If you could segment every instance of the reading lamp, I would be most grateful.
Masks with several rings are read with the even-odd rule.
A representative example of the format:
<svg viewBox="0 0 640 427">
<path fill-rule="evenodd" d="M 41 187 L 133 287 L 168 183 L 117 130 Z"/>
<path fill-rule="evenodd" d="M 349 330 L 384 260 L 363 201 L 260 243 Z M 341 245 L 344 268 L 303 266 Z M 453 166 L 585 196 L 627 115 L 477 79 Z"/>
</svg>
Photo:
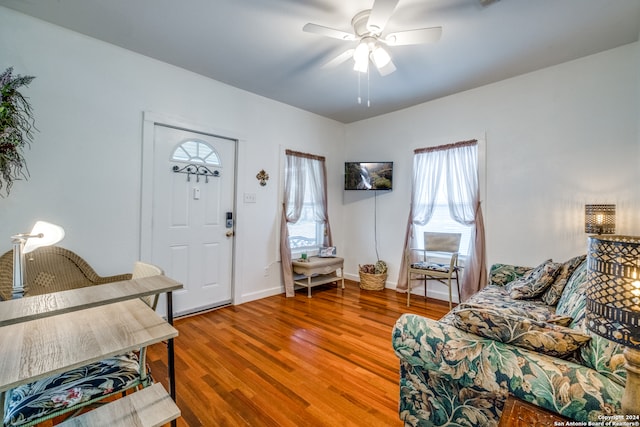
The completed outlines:
<svg viewBox="0 0 640 427">
<path fill-rule="evenodd" d="M 21 298 L 24 294 L 25 265 L 24 263 L 26 254 L 40 247 L 52 245 L 62 240 L 65 234 L 62 227 L 43 221 L 37 221 L 33 228 L 29 234 L 24 233 L 11 236 L 13 247 L 13 280 L 12 299 Z"/>
<path fill-rule="evenodd" d="M 615 224 L 616 204 L 587 204 L 585 207 L 585 233 L 602 234 L 615 234 Z"/>
<path fill-rule="evenodd" d="M 586 320 L 588 329 L 605 338 L 625 346 L 624 355 L 627 374 L 626 385 L 621 403 L 624 414 L 640 414 L 640 237 L 622 236 L 590 236 L 589 240 L 588 255 Z"/>
</svg>

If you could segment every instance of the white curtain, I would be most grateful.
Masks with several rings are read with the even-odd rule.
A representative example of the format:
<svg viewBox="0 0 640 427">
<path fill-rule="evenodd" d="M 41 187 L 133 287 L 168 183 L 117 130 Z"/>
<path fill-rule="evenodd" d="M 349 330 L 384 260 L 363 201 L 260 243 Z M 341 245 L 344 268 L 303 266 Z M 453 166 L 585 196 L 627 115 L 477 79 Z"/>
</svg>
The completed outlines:
<svg viewBox="0 0 640 427">
<path fill-rule="evenodd" d="M 442 169 L 446 161 L 446 151 L 438 151 L 430 153 L 432 155 L 420 154 L 414 155 L 414 162 L 412 182 L 412 207 L 413 207 L 411 223 L 417 225 L 424 225 L 428 223 L 433 214 L 435 203 L 442 174 Z M 430 179 L 424 179 L 425 174 L 428 171 Z M 415 201 L 424 201 L 427 202 L 416 205 Z"/>
<path fill-rule="evenodd" d="M 305 153 L 301 153 L 290 150 L 286 150 L 284 197 L 280 236 L 281 265 L 285 287 L 286 297 L 294 297 L 293 271 L 291 263 L 291 253 L 289 243 L 289 236 L 287 224 L 299 222 L 305 197 L 307 194 L 313 202 L 314 220 L 324 227 L 322 246 L 331 246 L 332 242 L 328 215 L 326 181 L 326 171 L 325 158 Z"/>
<path fill-rule="evenodd" d="M 414 233 L 412 225 L 426 225 L 432 216 L 440 180 L 444 170 L 446 177 L 449 211 L 452 218 L 461 224 L 474 226 L 469 252 L 461 286 L 460 302 L 465 300 L 484 286 L 486 281 L 486 271 L 484 229 L 479 194 L 477 140 L 471 140 L 443 146 L 415 150 L 414 155 L 413 187 L 409 219 L 405 239 L 405 254 L 413 244 Z M 408 290 L 407 263 L 412 262 L 403 257 L 397 288 L 401 290 Z M 417 200 L 423 203 L 417 204 Z"/>
</svg>

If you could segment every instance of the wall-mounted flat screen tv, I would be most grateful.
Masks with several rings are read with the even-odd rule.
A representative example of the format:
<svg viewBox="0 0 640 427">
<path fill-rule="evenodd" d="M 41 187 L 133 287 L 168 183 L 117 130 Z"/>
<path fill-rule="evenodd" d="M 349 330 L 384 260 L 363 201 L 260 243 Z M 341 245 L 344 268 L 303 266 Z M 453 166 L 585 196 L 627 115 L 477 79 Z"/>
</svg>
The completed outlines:
<svg viewBox="0 0 640 427">
<path fill-rule="evenodd" d="M 393 162 L 345 162 L 345 190 L 392 190 L 393 176 Z"/>
</svg>

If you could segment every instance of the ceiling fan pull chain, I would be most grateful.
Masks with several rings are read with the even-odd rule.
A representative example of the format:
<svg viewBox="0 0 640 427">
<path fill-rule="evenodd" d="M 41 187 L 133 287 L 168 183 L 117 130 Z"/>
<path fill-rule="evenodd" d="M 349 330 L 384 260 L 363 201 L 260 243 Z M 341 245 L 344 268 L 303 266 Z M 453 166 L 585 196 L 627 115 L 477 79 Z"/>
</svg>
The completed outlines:
<svg viewBox="0 0 640 427">
<path fill-rule="evenodd" d="M 357 101 L 359 105 L 362 104 L 361 91 L 361 76 L 360 78 L 361 73 L 359 71 L 358 74 L 358 92 Z"/>
<path fill-rule="evenodd" d="M 367 71 L 367 107 L 369 108 L 371 104 L 370 101 L 370 71 L 369 71 L 371 67 L 369 67 Z"/>
</svg>

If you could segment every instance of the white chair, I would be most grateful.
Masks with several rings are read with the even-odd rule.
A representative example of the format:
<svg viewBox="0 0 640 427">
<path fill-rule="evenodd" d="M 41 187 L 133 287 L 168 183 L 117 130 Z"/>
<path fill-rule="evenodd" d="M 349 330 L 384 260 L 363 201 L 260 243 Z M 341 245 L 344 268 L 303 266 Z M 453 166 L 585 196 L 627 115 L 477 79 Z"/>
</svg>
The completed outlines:
<svg viewBox="0 0 640 427">
<path fill-rule="evenodd" d="M 408 249 L 406 255 L 406 263 L 408 267 L 408 275 L 407 306 L 410 306 L 411 288 L 412 275 L 418 276 L 424 280 L 425 298 L 427 294 L 427 280 L 436 280 L 447 285 L 449 292 L 449 309 L 452 309 L 452 293 L 451 280 L 455 279 L 459 297 L 460 291 L 458 276 L 459 268 L 458 263 L 458 259 L 461 236 L 461 233 L 446 233 L 424 232 L 424 249 Z M 422 260 L 416 262 L 412 262 L 412 252 L 417 251 L 422 253 Z"/>
<path fill-rule="evenodd" d="M 131 278 L 136 279 L 158 275 L 164 275 L 163 270 L 158 267 L 154 265 L 138 261 L 135 263 Z M 159 298 L 159 294 L 149 296 L 140 298 L 155 311 Z"/>
</svg>

